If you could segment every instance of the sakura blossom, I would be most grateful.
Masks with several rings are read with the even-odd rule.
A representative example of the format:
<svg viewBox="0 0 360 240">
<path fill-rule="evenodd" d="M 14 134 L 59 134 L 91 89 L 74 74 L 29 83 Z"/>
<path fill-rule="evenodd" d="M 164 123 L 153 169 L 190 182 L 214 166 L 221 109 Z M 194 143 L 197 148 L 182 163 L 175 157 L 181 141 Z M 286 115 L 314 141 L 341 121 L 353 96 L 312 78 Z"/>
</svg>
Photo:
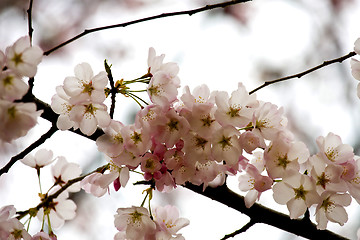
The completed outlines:
<svg viewBox="0 0 360 240">
<path fill-rule="evenodd" d="M 0 139 L 6 142 L 11 142 L 11 141 L 26 135 L 30 129 L 34 127 L 37 123 L 37 118 L 42 114 L 42 110 L 37 111 L 35 103 L 24 103 L 18 102 L 20 103 L 11 102 L 4 100 L 0 100 L 0 122 L 2 123 L 0 127 Z"/>
<path fill-rule="evenodd" d="M 50 150 L 44 149 L 40 149 L 33 155 L 29 154 L 22 159 L 21 160 L 22 163 L 33 168 L 38 169 L 39 169 L 52 163 L 55 159 L 54 157 L 53 159 L 53 152 Z"/>
<path fill-rule="evenodd" d="M 43 52 L 37 45 L 31 46 L 30 44 L 30 40 L 29 36 L 25 36 L 20 38 L 11 46 L 6 49 L 6 66 L 21 76 L 34 77 L 37 71 L 37 65 L 42 61 Z"/>
<path fill-rule="evenodd" d="M 155 233 L 156 225 L 150 217 L 148 210 L 143 207 L 139 207 L 133 206 L 129 208 L 118 208 L 115 217 L 114 224 L 117 229 L 121 232 L 125 232 L 126 239 L 140 240 L 145 239 L 147 235 L 152 235 Z"/>
<path fill-rule="evenodd" d="M 75 130 L 79 128 L 79 123 L 71 120 L 70 117 L 70 112 L 75 105 L 70 103 L 70 96 L 68 96 L 65 92 L 63 88 L 63 86 L 57 86 L 56 89 L 56 94 L 52 97 L 51 102 L 51 107 L 54 112 L 58 114 L 59 114 L 56 125 L 60 130 L 65 130 L 69 129 L 73 127 L 74 129 Z"/>
<path fill-rule="evenodd" d="M 342 226 L 348 220 L 348 216 L 344 206 L 349 206 L 351 202 L 351 198 L 349 194 L 345 193 L 343 194 L 339 194 L 335 192 L 327 191 L 321 193 L 322 203 L 317 205 L 316 212 L 316 220 L 318 224 L 317 228 L 322 230 L 326 229 L 328 221 L 334 222 L 339 224 Z"/>
<path fill-rule="evenodd" d="M 9 100 L 7 101 L 12 101 L 20 99 L 27 93 L 29 86 L 17 75 L 12 71 L 11 70 L 8 70 L 0 72 L 0 99 Z"/>
<path fill-rule="evenodd" d="M 56 163 L 53 165 L 51 169 L 55 185 L 63 186 L 64 185 L 70 180 L 80 176 L 80 175 L 82 171 L 79 165 L 75 163 L 71 163 L 67 162 L 66 158 L 62 156 L 58 156 L 57 159 Z M 71 185 L 71 186 L 67 188 L 67 191 L 71 192 L 75 192 L 80 191 L 80 183 L 76 183 Z"/>
<path fill-rule="evenodd" d="M 232 92 L 231 97 L 229 97 L 227 92 L 219 92 L 215 93 L 215 101 L 218 108 L 215 113 L 215 117 L 218 122 L 223 126 L 227 125 L 231 125 L 235 127 L 244 127 L 251 122 L 252 116 L 256 107 L 258 106 L 258 102 L 255 95 L 249 95 L 245 88 L 245 87 L 242 83 L 238 83 L 238 90 Z"/>
<path fill-rule="evenodd" d="M 107 74 L 103 71 L 94 76 L 91 66 L 87 63 L 82 63 L 75 66 L 74 73 L 75 71 L 75 76 L 66 77 L 64 81 L 64 90 L 68 96 L 70 96 L 69 102 L 76 105 L 80 103 L 89 101 L 93 103 L 102 103 L 105 99 L 105 93 L 104 89 L 108 82 Z"/>
<path fill-rule="evenodd" d="M 32 239 L 30 234 L 25 230 L 23 225 L 16 217 L 15 219 L 16 210 L 14 206 L 13 205 L 9 205 L 0 208 L 0 239 L 19 239 L 30 240 Z"/>
<path fill-rule="evenodd" d="M 314 204 L 318 204 L 320 201 L 320 197 L 315 189 L 315 185 L 312 179 L 308 176 L 300 173 L 294 170 L 289 170 L 283 178 L 281 182 L 277 182 L 273 187 L 273 196 L 275 201 L 280 204 L 286 204 L 288 209 L 290 213 L 290 218 L 294 219 L 298 218 L 305 213 L 308 208 Z"/>
<path fill-rule="evenodd" d="M 179 230 L 188 225 L 189 225 L 190 221 L 187 219 L 183 218 L 179 218 L 179 211 L 175 206 L 167 205 L 163 207 L 160 206 L 155 208 L 154 211 L 154 220 L 157 226 L 156 239 L 181 239 L 182 235 L 177 233 Z"/>
<path fill-rule="evenodd" d="M 61 228 L 64 224 L 66 220 L 70 220 L 76 217 L 76 205 L 72 200 L 68 199 L 69 195 L 68 191 L 63 191 L 59 196 L 54 199 L 47 205 L 40 209 L 37 214 L 38 219 L 42 221 L 47 220 L 44 222 L 48 222 L 47 218 L 51 224 L 51 228 L 56 229 L 54 230 Z M 53 190 L 54 192 L 60 188 L 54 188 Z"/>
</svg>

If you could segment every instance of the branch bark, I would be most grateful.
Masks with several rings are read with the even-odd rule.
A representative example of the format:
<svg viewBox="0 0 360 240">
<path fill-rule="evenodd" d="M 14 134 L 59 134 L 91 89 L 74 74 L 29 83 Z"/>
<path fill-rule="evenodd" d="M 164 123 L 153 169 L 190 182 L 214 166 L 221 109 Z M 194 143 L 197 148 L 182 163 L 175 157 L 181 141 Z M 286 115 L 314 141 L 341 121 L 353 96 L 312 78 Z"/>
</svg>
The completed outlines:
<svg viewBox="0 0 360 240">
<path fill-rule="evenodd" d="M 115 28 L 124 27 L 135 24 L 139 23 L 153 20 L 163 18 L 182 15 L 188 15 L 190 16 L 197 13 L 210 10 L 217 8 L 224 8 L 228 6 L 246 2 L 250 1 L 252 0 L 233 0 L 231 1 L 225 2 L 211 5 L 207 5 L 203 7 L 195 9 L 183 11 L 164 13 L 157 15 L 140 19 L 135 20 L 123 23 L 111 25 L 95 28 L 90 29 L 86 29 L 81 33 L 75 36 L 53 48 L 44 52 L 44 55 L 48 55 L 60 48 L 86 35 L 92 33 L 104 30 Z"/>
<path fill-rule="evenodd" d="M 184 187 L 213 200 L 219 202 L 240 212 L 250 217 L 252 222 L 260 223 L 264 223 L 305 238 L 312 239 L 348 239 L 344 237 L 327 230 L 318 230 L 315 225 L 308 218 L 292 220 L 289 216 L 273 210 L 256 203 L 250 208 L 246 208 L 244 198 L 232 191 L 225 185 L 215 188 L 207 187 L 203 192 L 203 187 L 194 185 L 190 183 L 186 183 Z"/>
<path fill-rule="evenodd" d="M 295 78 L 299 78 L 303 77 L 303 76 L 315 71 L 328 65 L 335 63 L 341 63 L 345 60 L 351 57 L 357 55 L 355 54 L 357 53 L 353 52 L 348 53 L 348 54 L 338 58 L 326 61 L 325 61 L 321 64 L 314 67 L 305 71 L 301 72 L 297 74 L 292 75 L 277 79 L 269 81 L 264 82 L 264 84 L 260 86 L 249 92 L 250 95 L 263 88 L 269 85 L 279 82 Z"/>
</svg>

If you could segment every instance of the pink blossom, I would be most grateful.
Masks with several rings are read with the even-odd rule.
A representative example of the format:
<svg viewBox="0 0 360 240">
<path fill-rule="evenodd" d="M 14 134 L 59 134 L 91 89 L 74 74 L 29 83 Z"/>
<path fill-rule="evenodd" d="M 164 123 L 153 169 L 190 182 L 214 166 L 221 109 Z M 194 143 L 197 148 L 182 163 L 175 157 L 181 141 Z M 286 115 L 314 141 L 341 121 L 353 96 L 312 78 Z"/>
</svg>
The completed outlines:
<svg viewBox="0 0 360 240">
<path fill-rule="evenodd" d="M 75 163 L 69 163 L 65 158 L 65 157 L 60 156 L 52 167 L 52 169 L 51 169 L 55 184 L 62 186 L 66 184 L 69 180 L 79 177 L 82 171 L 79 165 Z M 73 184 L 69 187 L 68 186 L 67 191 L 71 192 L 75 192 L 80 191 L 80 182 Z"/>
<path fill-rule="evenodd" d="M 20 99 L 27 93 L 29 86 L 17 75 L 12 71 L 11 70 L 8 70 L 0 72 L 0 99 L 4 99 L 10 101 L 12 101 Z"/>
<path fill-rule="evenodd" d="M 266 139 L 271 140 L 275 138 L 280 131 L 284 131 L 287 124 L 287 120 L 283 114 L 283 108 L 279 108 L 274 104 L 267 102 L 261 102 L 259 107 L 255 111 L 253 115 L 252 122 L 252 126 L 254 127 L 252 131 L 256 134 Z"/>
<path fill-rule="evenodd" d="M 304 143 L 300 142 L 292 142 L 284 133 L 279 133 L 277 138 L 275 138 L 269 147 L 264 151 L 264 155 L 265 165 L 268 173 L 270 177 L 274 179 L 282 177 L 285 173 L 287 171 L 290 169 L 297 171 L 300 169 L 299 163 L 304 163 L 308 158 L 310 154 Z"/>
<path fill-rule="evenodd" d="M 90 101 L 92 103 L 103 103 L 105 99 L 105 94 L 104 89 L 108 82 L 107 74 L 103 71 L 98 74 L 94 76 L 91 67 L 88 63 L 81 63 L 76 66 L 74 70 L 75 76 L 73 77 L 66 77 L 64 81 L 64 90 L 70 97 L 70 103 L 74 104 L 78 104 L 84 102 Z"/>
<path fill-rule="evenodd" d="M 76 217 L 76 205 L 72 200 L 68 199 L 69 195 L 68 191 L 63 191 L 57 198 L 53 199 L 51 203 L 50 203 L 39 210 L 37 216 L 42 222 L 44 215 L 44 214 L 49 216 L 50 221 L 52 229 L 57 229 L 61 228 L 64 224 L 66 220 L 70 220 Z M 54 188 L 53 190 L 54 192 L 60 188 Z"/>
<path fill-rule="evenodd" d="M 89 136 L 93 134 L 96 130 L 98 126 L 102 128 L 109 126 L 111 119 L 109 115 L 106 110 L 107 110 L 106 105 L 97 103 L 85 103 L 81 105 L 75 105 L 71 110 L 69 114 L 69 119 L 79 124 L 80 130 L 85 134 Z"/>
<path fill-rule="evenodd" d="M 350 62 L 351 68 L 351 73 L 353 77 L 357 80 L 360 80 L 360 61 L 354 58 L 351 58 Z"/>
<path fill-rule="evenodd" d="M 154 220 L 157 226 L 156 239 L 159 239 L 159 236 L 163 237 L 160 239 L 178 239 L 182 235 L 177 233 L 179 230 L 188 225 L 189 225 L 190 221 L 187 219 L 183 218 L 179 218 L 179 212 L 178 210 L 175 206 L 167 205 L 164 207 L 158 207 L 154 208 L 153 215 L 154 213 Z"/>
<path fill-rule="evenodd" d="M 151 145 L 151 137 L 149 133 L 143 129 L 142 128 L 138 128 L 134 125 L 127 125 L 121 129 L 121 133 L 124 139 L 124 143 L 125 147 L 126 150 L 132 153 L 136 156 L 140 156 L 142 155 L 150 149 Z"/>
<path fill-rule="evenodd" d="M 10 143 L 13 140 L 26 135 L 30 129 L 34 127 L 37 123 L 37 119 L 43 111 L 42 110 L 36 111 L 36 107 L 35 103 L 14 103 L 0 99 L 0 123 L 1 121 L 0 130 L 0 139 Z"/>
<path fill-rule="evenodd" d="M 30 46 L 30 40 L 29 36 L 25 36 L 20 38 L 11 46 L 6 49 L 6 66 L 15 72 L 19 75 L 30 77 L 34 77 L 37 71 L 37 66 L 41 61 L 43 55 L 43 51 L 37 46 Z"/>
<path fill-rule="evenodd" d="M 117 157 L 124 149 L 124 139 L 121 133 L 121 130 L 124 126 L 121 122 L 113 120 L 111 120 L 111 122 L 109 126 L 103 129 L 105 133 L 101 136 L 97 138 L 96 142 L 97 148 L 98 146 L 99 151 L 104 152 L 107 156 L 112 157 Z"/>
<path fill-rule="evenodd" d="M 244 149 L 247 153 L 251 154 L 256 148 L 260 148 L 265 149 L 266 146 L 263 138 L 257 135 L 250 131 L 246 131 L 240 135 L 239 139 L 239 143 L 242 149 Z"/>
<path fill-rule="evenodd" d="M 261 173 L 254 165 L 250 164 L 248 164 L 245 170 L 246 173 L 239 176 L 238 181 L 239 181 L 239 185 L 238 186 L 241 191 L 247 191 L 247 193 L 244 200 L 245 200 L 245 206 L 249 208 L 250 207 L 255 203 L 256 199 L 260 199 L 261 193 L 271 188 L 273 181 L 270 177 L 261 175 Z"/>
<path fill-rule="evenodd" d="M 344 144 L 343 144 L 341 139 L 340 136 L 336 135 L 335 134 L 330 132 L 326 137 L 320 136 L 316 139 L 317 144 L 319 148 L 319 156 L 328 163 L 330 164 L 334 163 L 338 164 L 342 164 L 348 161 L 353 159 L 354 156 L 353 149 L 350 145 Z"/>
<path fill-rule="evenodd" d="M 242 153 L 242 149 L 240 147 L 238 139 L 239 133 L 237 129 L 229 125 L 221 128 L 214 133 L 211 140 L 212 146 L 211 150 L 213 158 L 218 162 L 225 161 L 226 165 L 230 166 L 230 167 L 234 166 L 238 164 L 239 158 Z"/>
<path fill-rule="evenodd" d="M 288 170 L 283 178 L 281 182 L 277 182 L 273 187 L 273 196 L 275 201 L 280 204 L 286 204 L 288 209 L 290 213 L 290 218 L 295 219 L 299 217 L 305 213 L 307 208 L 308 208 L 314 204 L 318 204 L 321 200 L 315 189 L 315 185 L 313 181 L 309 176 L 301 174 L 298 171 Z"/>
<path fill-rule="evenodd" d="M 70 112 L 74 106 L 75 105 L 70 103 L 70 96 L 68 96 L 65 92 L 63 88 L 63 86 L 57 86 L 56 89 L 56 94 L 52 97 L 51 102 L 51 107 L 54 112 L 58 114 L 59 114 L 56 125 L 57 125 L 58 129 L 62 130 L 66 130 L 72 128 L 72 126 L 75 130 L 79 128 L 79 123 L 71 120 L 70 117 Z"/>
<path fill-rule="evenodd" d="M 317 205 L 316 212 L 316 220 L 318 224 L 317 228 L 321 230 L 327 229 L 326 228 L 328 221 L 334 222 L 340 224 L 342 227 L 347 220 L 348 220 L 348 216 L 344 206 L 349 206 L 351 202 L 351 198 L 349 194 L 346 193 L 342 194 L 337 194 L 339 193 L 325 191 L 321 194 L 322 202 Z"/>
<path fill-rule="evenodd" d="M 21 158 L 21 162 L 28 166 L 33 167 L 31 168 L 39 169 L 50 164 L 51 163 L 56 159 L 54 158 L 53 157 L 53 153 L 51 150 L 43 149 L 39 149 L 35 154 L 34 156 L 30 154 L 26 155 L 22 160 Z"/>
<path fill-rule="evenodd" d="M 117 229 L 121 232 L 126 232 L 125 239 L 131 239 L 142 240 L 147 235 L 155 233 L 156 225 L 151 219 L 148 210 L 143 207 L 137 207 L 133 206 L 130 208 L 118 208 L 117 213 L 115 216 L 114 224 Z"/>
<path fill-rule="evenodd" d="M 354 46 L 354 50 L 356 54 L 360 55 L 360 38 L 359 38 L 355 41 Z"/>
<path fill-rule="evenodd" d="M 232 92 L 230 99 L 227 92 L 219 92 L 215 93 L 215 100 L 217 107 L 217 109 L 215 113 L 215 117 L 218 122 L 223 126 L 227 125 L 231 125 L 235 127 L 244 127 L 250 123 L 255 108 L 259 105 L 255 95 L 249 95 L 242 83 L 238 83 L 238 89 Z"/>
</svg>

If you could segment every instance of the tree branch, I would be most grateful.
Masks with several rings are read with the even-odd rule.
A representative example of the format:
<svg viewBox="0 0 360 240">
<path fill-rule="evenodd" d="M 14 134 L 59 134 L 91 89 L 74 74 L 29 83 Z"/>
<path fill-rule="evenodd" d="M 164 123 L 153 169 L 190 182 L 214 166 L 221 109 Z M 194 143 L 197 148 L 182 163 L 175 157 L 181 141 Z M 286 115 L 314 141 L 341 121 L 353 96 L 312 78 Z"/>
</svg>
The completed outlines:
<svg viewBox="0 0 360 240">
<path fill-rule="evenodd" d="M 91 174 L 96 172 L 103 173 L 107 168 L 109 164 L 105 164 L 105 165 L 99 167 L 95 170 L 89 173 L 84 175 L 70 180 L 58 190 L 54 193 L 48 196 L 40 203 L 35 207 L 37 211 L 41 209 L 43 207 L 48 205 L 64 191 L 69 187 L 75 183 L 76 183 L 82 180 L 87 176 Z M 28 214 L 30 214 L 29 213 L 31 209 L 29 209 L 29 210 L 17 212 L 18 216 L 17 217 L 19 220 Z"/>
<path fill-rule="evenodd" d="M 249 92 L 249 96 L 250 95 L 263 88 L 269 85 L 279 82 L 287 80 L 294 78 L 300 78 L 307 74 L 308 74 L 326 66 L 334 63 L 339 62 L 340 63 L 349 58 L 356 55 L 356 53 L 355 52 L 351 52 L 346 55 L 332 60 L 326 61 L 325 61 L 321 64 L 312 68 L 297 74 L 292 75 L 285 77 L 269 81 L 264 82 L 264 84 L 260 86 Z"/>
<path fill-rule="evenodd" d="M 174 16 L 184 15 L 188 15 L 190 16 L 197 13 L 218 8 L 224 8 L 228 6 L 246 2 L 250 1 L 252 0 L 233 0 L 231 1 L 225 2 L 211 5 L 207 5 L 203 7 L 195 9 L 183 11 L 164 13 L 157 15 L 140 19 L 135 20 L 123 23 L 95 28 L 90 29 L 86 29 L 81 33 L 64 42 L 53 48 L 43 53 L 47 56 L 56 50 L 82 37 L 90 33 L 96 32 L 108 29 L 123 27 L 147 21 L 163 18 Z"/>
<path fill-rule="evenodd" d="M 225 235 L 221 240 L 225 240 L 230 238 L 233 237 L 234 237 L 239 234 L 245 232 L 257 222 L 254 222 L 251 218 L 250 221 L 240 229 L 230 234 Z"/>
<path fill-rule="evenodd" d="M 36 141 L 34 142 L 23 151 L 17 155 L 11 158 L 11 160 L 1 169 L 0 170 L 0 177 L 3 173 L 7 173 L 12 166 L 19 160 L 23 158 L 34 149 L 42 144 L 49 138 L 58 130 L 56 126 L 53 125 L 51 128 Z"/>
<path fill-rule="evenodd" d="M 204 192 L 202 186 L 197 186 L 190 183 L 187 183 L 183 186 L 199 194 L 221 203 L 238 211 L 250 217 L 253 222 L 258 223 L 264 223 L 305 238 L 312 239 L 348 239 L 328 230 L 317 230 L 316 225 L 307 219 L 290 219 L 289 216 L 265 207 L 256 203 L 251 208 L 246 208 L 244 198 L 232 191 L 225 185 L 220 186 L 216 188 L 207 187 Z"/>
<path fill-rule="evenodd" d="M 29 7 L 27 11 L 28 17 L 28 32 L 30 40 L 30 46 L 32 43 L 32 37 L 34 29 L 32 27 L 32 12 L 33 0 L 30 0 L 29 5 Z"/>
</svg>

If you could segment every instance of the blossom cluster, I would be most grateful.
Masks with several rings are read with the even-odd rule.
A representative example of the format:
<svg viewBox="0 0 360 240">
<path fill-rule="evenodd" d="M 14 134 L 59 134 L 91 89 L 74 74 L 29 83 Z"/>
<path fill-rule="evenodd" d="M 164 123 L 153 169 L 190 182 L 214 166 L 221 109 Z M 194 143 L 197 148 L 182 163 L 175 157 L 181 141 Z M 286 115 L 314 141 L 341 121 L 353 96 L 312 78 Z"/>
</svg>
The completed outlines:
<svg viewBox="0 0 360 240">
<path fill-rule="evenodd" d="M 62 130 L 66 130 L 72 128 L 76 129 L 80 128 L 81 132 L 87 135 L 91 135 L 96 131 L 97 127 L 107 127 L 110 123 L 110 117 L 107 111 L 107 106 L 103 103 L 106 97 L 104 89 L 108 82 L 108 78 L 106 72 L 102 71 L 94 76 L 91 66 L 87 63 L 81 63 L 76 66 L 74 70 L 75 76 L 66 77 L 62 86 L 58 86 L 56 89 L 57 94 L 53 96 L 51 106 L 55 113 L 60 114 L 57 121 L 57 127 Z"/>
<path fill-rule="evenodd" d="M 245 197 L 246 206 L 251 207 L 264 191 L 273 188 L 274 200 L 278 203 L 287 205 L 291 218 L 299 218 L 312 206 L 316 207 L 316 219 L 319 229 L 325 229 L 329 220 L 343 225 L 347 220 L 347 214 L 344 207 L 349 205 L 353 196 L 359 202 L 360 185 L 359 178 L 359 161 L 350 146 L 342 143 L 340 137 L 332 133 L 317 139 L 319 152 L 311 156 L 304 143 L 297 141 L 287 127 L 287 121 L 282 109 L 271 103 L 257 100 L 255 95 L 249 95 L 242 83 L 229 96 L 227 92 L 219 91 L 210 92 L 206 85 L 199 86 L 192 91 L 186 86 L 182 95 L 177 98 L 177 88 L 179 87 L 178 68 L 175 63 L 163 63 L 164 55 L 156 56 L 154 50 L 150 48 L 148 62 L 149 71 L 152 76 L 147 90 L 152 103 L 137 113 L 134 124 L 126 125 L 112 119 L 109 126 L 104 129 L 105 134 L 96 140 L 98 149 L 109 157 L 111 164 L 120 169 L 135 169 L 139 167 L 144 175 L 144 180 L 153 181 L 158 191 L 169 191 L 178 185 L 188 182 L 198 185 L 202 184 L 204 189 L 209 185 L 213 187 L 224 183 L 224 175 L 235 175 L 240 172 L 239 181 L 239 188 L 247 193 Z M 118 179 L 120 170 L 114 177 Z"/>
<path fill-rule="evenodd" d="M 342 225 L 349 219 L 345 209 L 353 198 L 360 204 L 360 157 L 355 155 L 352 147 L 342 142 L 341 137 L 333 133 L 317 138 L 318 152 L 311 155 L 305 144 L 296 140 L 287 126 L 287 121 L 283 109 L 271 103 L 258 100 L 255 94 L 250 94 L 242 83 L 238 83 L 237 88 L 229 94 L 223 91 L 212 91 L 205 85 L 201 85 L 192 90 L 186 86 L 179 97 L 180 80 L 178 76 L 179 68 L 176 63 L 164 62 L 165 55 L 157 56 L 154 49 L 150 48 L 148 58 L 148 70 L 146 76 L 150 78 L 146 90 L 151 103 L 137 111 L 134 124 L 126 125 L 110 117 L 107 111 L 105 89 L 109 81 L 107 73 L 103 71 L 95 75 L 87 62 L 75 65 L 74 76 L 66 77 L 62 85 L 57 87 L 50 107 L 58 114 L 57 127 L 62 130 L 78 129 L 86 135 L 92 135 L 99 127 L 105 133 L 96 140 L 98 150 L 104 154 L 109 163 L 103 169 L 83 177 L 82 181 L 68 186 L 69 181 L 80 176 L 81 170 L 77 164 L 68 162 L 64 157 L 53 158 L 52 151 L 42 149 L 20 161 L 35 169 L 40 180 L 40 169 L 56 161 L 52 166 L 53 186 L 45 193 L 39 193 L 43 206 L 29 212 L 31 217 L 37 216 L 43 223 L 48 222 L 50 230 L 48 234 L 41 231 L 34 235 L 32 239 L 54 239 L 55 235 L 51 230 L 60 228 L 65 221 L 75 218 L 76 205 L 69 197 L 69 192 L 85 191 L 99 197 L 107 193 L 112 182 L 116 192 L 127 184 L 131 171 L 141 171 L 146 184 L 159 191 L 167 192 L 188 182 L 206 188 L 224 184 L 226 176 L 238 176 L 239 190 L 246 192 L 245 205 L 250 208 L 260 197 L 263 192 L 272 189 L 274 199 L 277 203 L 287 205 L 291 219 L 300 218 L 311 207 L 315 207 L 315 218 L 318 229 L 325 229 L 329 221 Z M 43 52 L 39 48 L 31 45 L 28 37 L 23 37 L 6 49 L 5 54 L 0 51 L 0 112 L 5 114 L 0 114 L 0 139 L 10 141 L 26 134 L 28 130 L 36 124 L 36 118 L 41 114 L 33 103 L 18 103 L 28 91 L 28 85 L 23 81 L 23 77 L 34 77 Z M 180 218 L 176 207 L 169 206 L 145 209 L 143 204 L 139 207 L 118 208 L 114 223 L 118 231 L 114 238 L 118 240 L 165 239 L 185 239 L 178 231 L 189 224 L 188 219 Z M 16 212 L 12 206 L 0 208 L 0 237 L 31 238 L 22 225 L 14 216 Z M 353 76 L 360 81 L 360 62 L 352 58 L 351 63 Z M 360 39 L 355 42 L 355 51 L 360 55 Z M 47 198 L 58 191 L 56 198 Z"/>
<path fill-rule="evenodd" d="M 18 102 L 15 100 L 20 100 L 27 92 L 29 87 L 27 83 L 24 82 L 23 78 L 26 77 L 33 78 L 37 71 L 37 66 L 41 61 L 43 53 L 41 49 L 37 46 L 31 46 L 29 36 L 19 38 L 12 46 L 7 47 L 5 53 L 0 50 L 0 123 L 0 140 L 7 142 L 11 142 L 13 140 L 26 135 L 29 130 L 36 125 L 38 116 L 39 117 L 43 111 L 37 111 L 35 103 L 28 103 Z"/>
</svg>

